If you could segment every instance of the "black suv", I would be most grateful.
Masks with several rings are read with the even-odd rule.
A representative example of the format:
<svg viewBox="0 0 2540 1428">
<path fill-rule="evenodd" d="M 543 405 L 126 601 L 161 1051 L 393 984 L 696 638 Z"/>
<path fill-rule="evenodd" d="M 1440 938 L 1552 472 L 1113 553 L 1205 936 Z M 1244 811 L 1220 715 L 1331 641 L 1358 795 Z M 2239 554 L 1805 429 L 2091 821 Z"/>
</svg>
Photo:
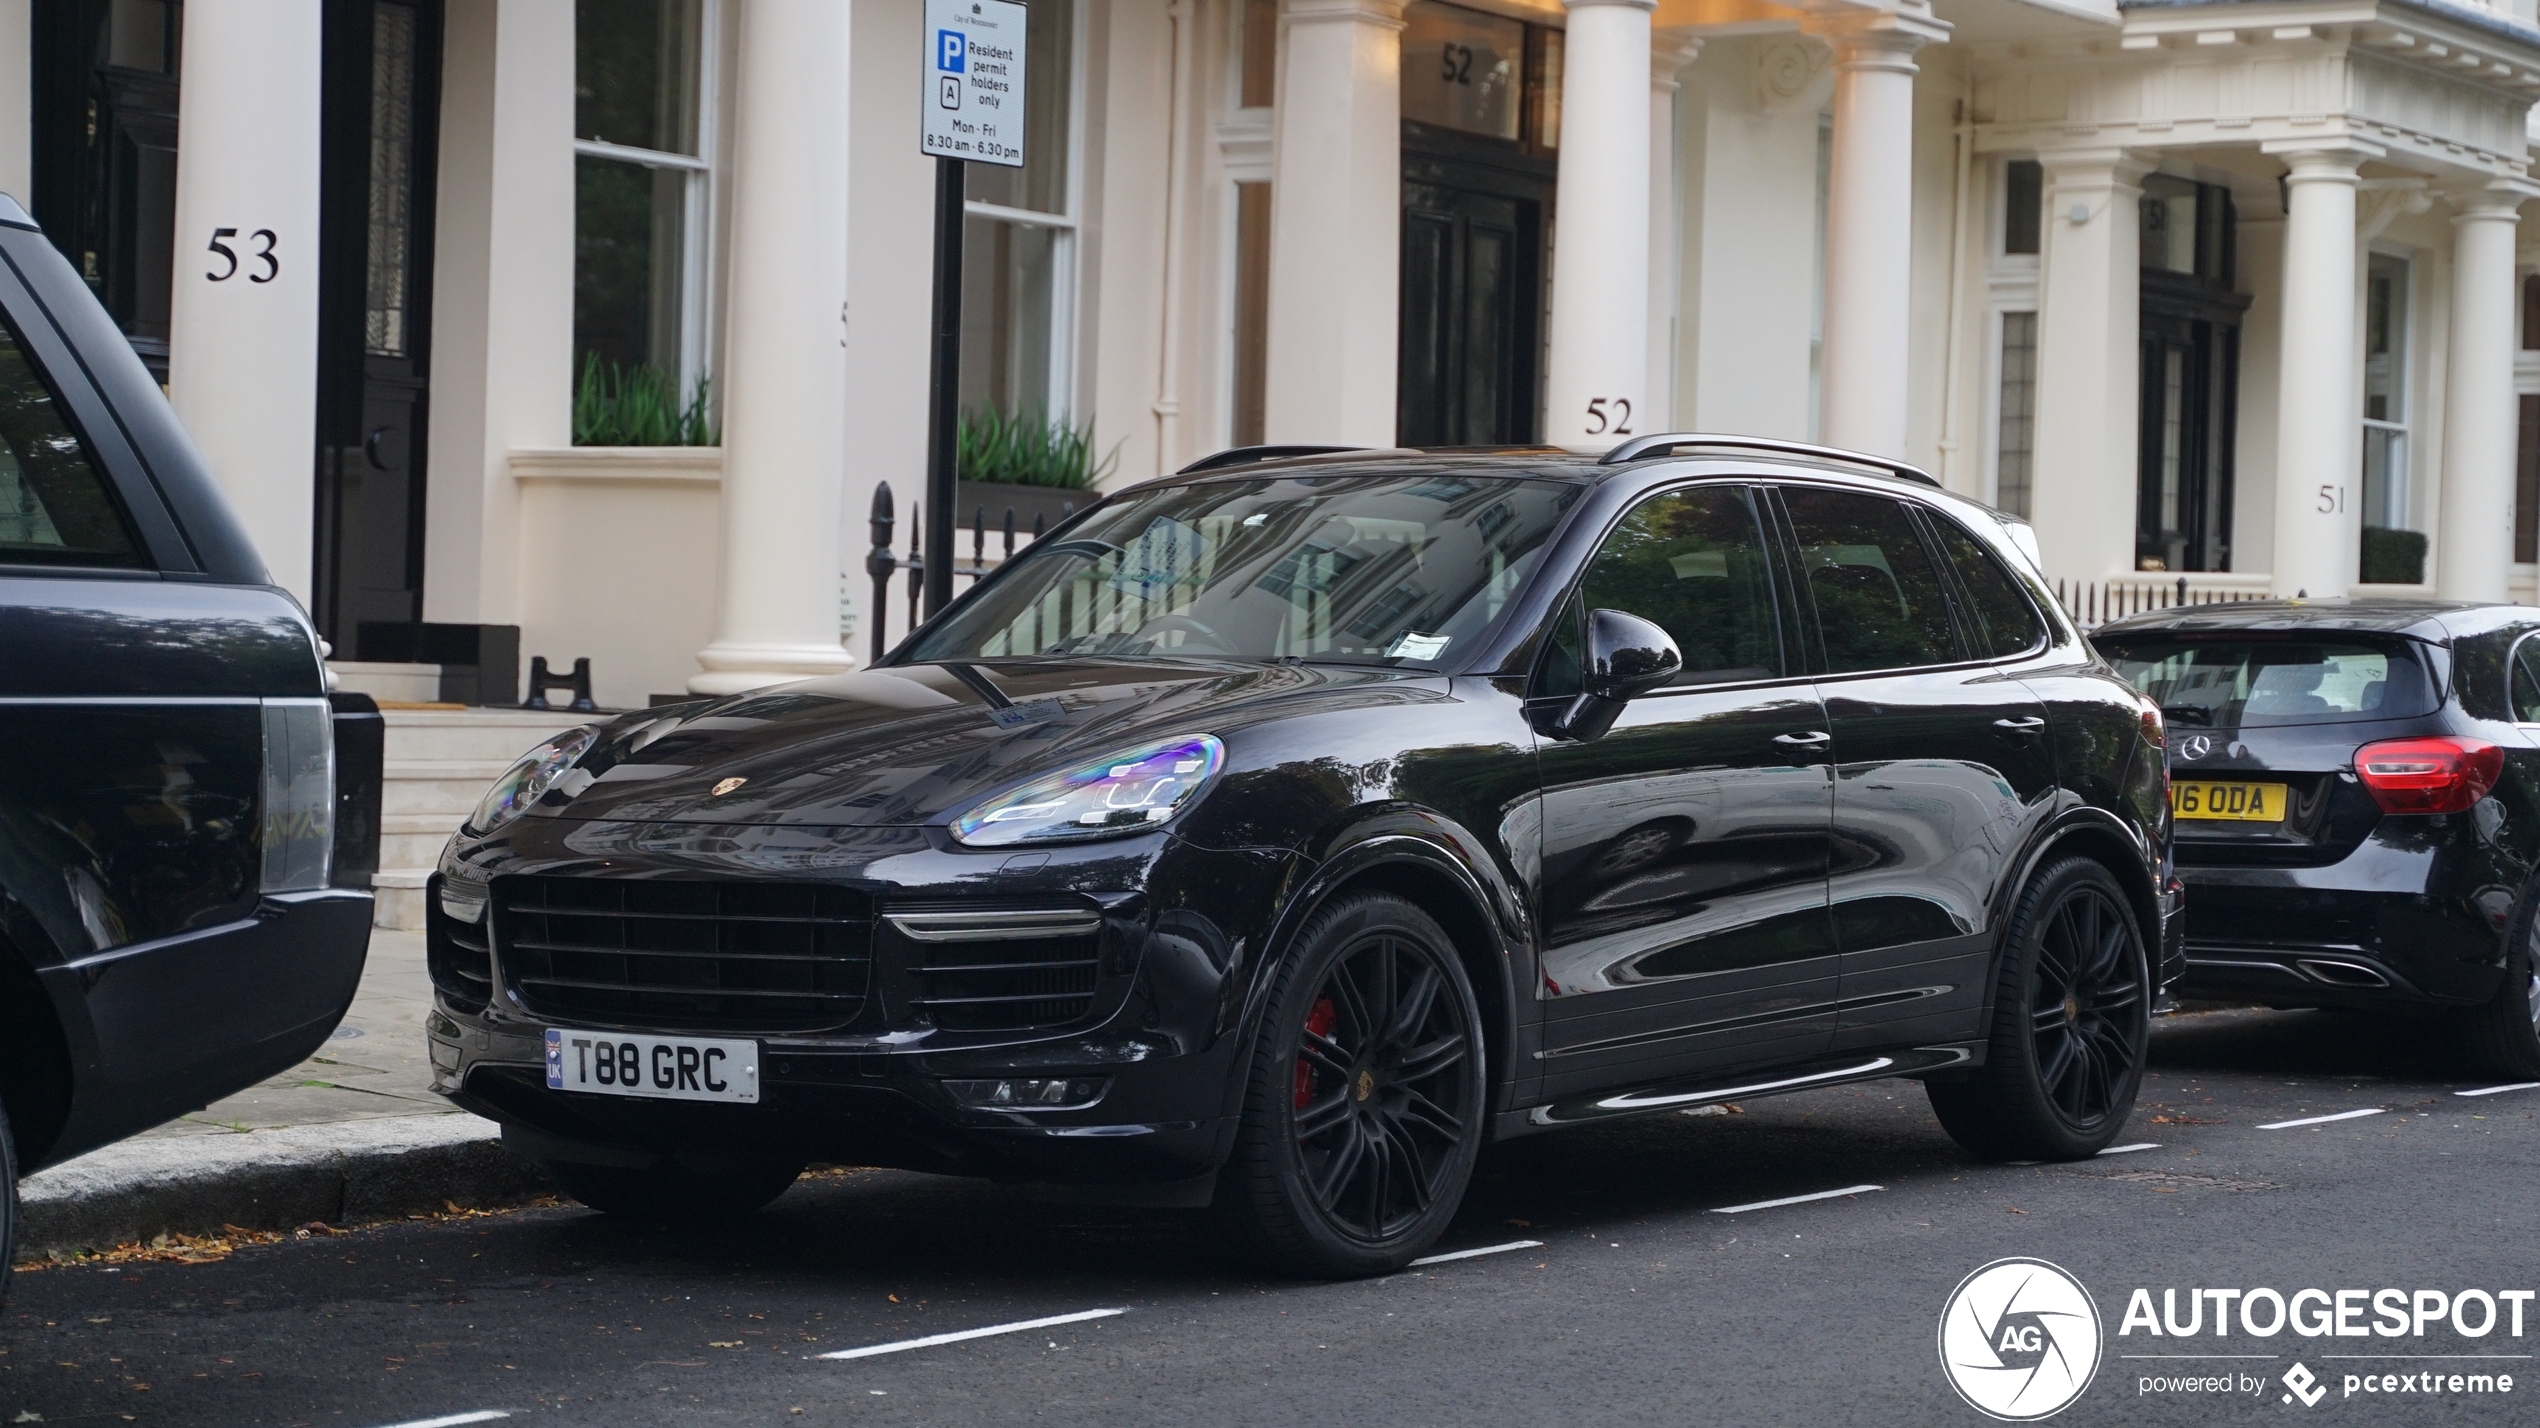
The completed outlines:
<svg viewBox="0 0 2540 1428">
<path fill-rule="evenodd" d="M 1989 1157 L 2076 1158 L 2103 1147 L 2128 1117 L 2173 920 L 2158 713 L 2113 675 L 2043 594 L 2016 526 L 1906 468 L 1746 439 L 1637 440 L 1600 460 L 1554 453 L 1229 454 L 1109 498 L 1021 552 L 871 670 L 623 717 L 539 748 L 500 781 L 446 851 L 428 898 L 438 1083 L 593 1207 L 679 1217 L 763 1205 L 813 1159 L 1114 1187 L 1146 1204 L 1211 1204 L 1272 1259 L 1315 1274 L 1380 1273 L 1417 1256 L 1448 1223 L 1482 1144 L 1584 1122 L 1877 1077 L 1919 1076 L 1950 1133 Z"/>
<path fill-rule="evenodd" d="M 86 285 L 18 206 L 0 197 L 0 749 L 0 1152 L 0 1267 L 8 1262 L 15 1226 L 15 1176 L 153 1126 L 292 1066 L 324 1042 L 351 1001 L 368 949 L 376 819 L 338 817 L 339 798 L 376 810 L 378 716 L 358 695 L 329 700 L 316 634 L 296 600 L 275 586 L 150 375 Z M 359 727 L 371 778 L 338 787 L 335 725 Z"/>
<path fill-rule="evenodd" d="M 2167 714 L 2180 875 L 2193 890 L 2183 993 L 2291 1006 L 2440 1009 L 2458 1018 L 2466 1045 L 2499 1074 L 2540 1078 L 2540 746 L 2540 608 L 2423 600 L 2260 601 L 2160 611 L 2101 626 L 2092 639 Z"/>
</svg>

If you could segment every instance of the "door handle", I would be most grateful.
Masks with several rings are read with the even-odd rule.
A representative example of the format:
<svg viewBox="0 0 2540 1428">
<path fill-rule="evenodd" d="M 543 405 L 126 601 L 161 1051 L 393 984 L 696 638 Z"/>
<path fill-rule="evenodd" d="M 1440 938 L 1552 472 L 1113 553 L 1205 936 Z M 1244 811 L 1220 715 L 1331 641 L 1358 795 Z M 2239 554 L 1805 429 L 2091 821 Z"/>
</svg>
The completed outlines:
<svg viewBox="0 0 2540 1428">
<path fill-rule="evenodd" d="M 1830 734 L 1823 731 L 1809 731 L 1798 733 L 1786 734 L 1774 737 L 1773 742 L 1781 745 L 1795 747 L 1819 747 L 1830 741 Z"/>
<path fill-rule="evenodd" d="M 1995 721 L 1995 727 L 2019 734 L 2032 735 L 2040 732 L 2046 727 L 2046 722 L 2043 718 L 2042 717 L 2004 718 Z"/>
</svg>

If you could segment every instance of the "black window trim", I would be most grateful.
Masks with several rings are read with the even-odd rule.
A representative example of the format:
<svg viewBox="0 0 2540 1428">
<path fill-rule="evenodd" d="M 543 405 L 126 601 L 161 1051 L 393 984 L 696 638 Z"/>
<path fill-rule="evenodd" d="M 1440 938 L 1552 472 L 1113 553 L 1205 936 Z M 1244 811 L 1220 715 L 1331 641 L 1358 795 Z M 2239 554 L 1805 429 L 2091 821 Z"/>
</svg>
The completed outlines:
<svg viewBox="0 0 2540 1428">
<path fill-rule="evenodd" d="M 2515 637 L 2508 649 L 2504 665 L 2506 684 L 2503 703 L 2512 723 L 2518 728 L 2540 728 L 2540 721 L 2528 721 L 2520 718 L 2520 711 L 2514 700 L 2514 673 L 2519 663 L 2523 647 L 2535 640 L 2540 640 L 2540 629 L 2527 631 Z M 2540 678 L 2540 669 L 2535 669 L 2535 678 Z M 2447 695 L 2449 691 L 2437 691 Z"/>
<path fill-rule="evenodd" d="M 1655 484 L 1624 499 L 1602 525 L 1574 569 L 1566 573 L 1533 640 L 1536 647 L 1526 670 L 1525 699 L 1567 698 L 1538 693 L 1545 663 L 1554 641 L 1547 637 L 1554 623 L 1580 601 L 1584 579 L 1606 541 L 1630 514 L 1648 501 L 1697 489 L 1728 487 L 1743 495 L 1754 518 L 1766 558 L 1766 575 L 1774 591 L 1773 606 L 1782 673 L 1765 679 L 1665 685 L 1636 696 L 1635 700 L 1757 689 L 1807 682 L 1814 678 L 1807 653 L 1796 646 L 1796 635 L 1803 625 L 1796 621 L 1785 553 L 1772 511 L 1764 498 L 1765 486 L 1759 478 L 1710 475 Z"/>
<path fill-rule="evenodd" d="M 1974 662 L 1991 665 L 2003 665 L 2037 658 L 2051 646 L 2046 633 L 2051 627 L 2036 608 L 2025 585 L 1992 548 L 1964 522 L 1954 520 L 1947 511 L 1923 502 L 1911 502 L 1924 522 L 1935 524 L 1946 521 L 1968 538 L 1987 559 L 1993 561 L 2032 617 L 2033 642 L 2016 653 L 2004 655 L 1981 654 L 1984 621 L 1956 564 L 1940 558 L 1948 597 L 1956 610 L 1963 649 L 1978 656 Z M 1926 546 L 1939 551 L 1938 529 L 1925 529 Z"/>
</svg>

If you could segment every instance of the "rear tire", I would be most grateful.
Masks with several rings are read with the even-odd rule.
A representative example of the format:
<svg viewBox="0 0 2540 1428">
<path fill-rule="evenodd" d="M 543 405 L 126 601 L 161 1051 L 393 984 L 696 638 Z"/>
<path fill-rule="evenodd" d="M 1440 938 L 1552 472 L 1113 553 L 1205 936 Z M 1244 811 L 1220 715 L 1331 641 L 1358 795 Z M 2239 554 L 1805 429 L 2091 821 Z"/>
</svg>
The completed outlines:
<svg viewBox="0 0 2540 1428">
<path fill-rule="evenodd" d="M 2114 875 L 2094 860 L 2068 856 L 2038 871 L 2016 905 L 2000 966 L 1986 1064 L 1961 1080 L 1926 1083 L 1932 1107 L 1950 1136 L 1973 1154 L 1994 1159 L 2066 1160 L 2090 1157 L 2117 1138 L 2132 1111 L 2148 1046 L 2149 964 L 2139 925 Z"/>
<path fill-rule="evenodd" d="M 1221 1173 L 1213 1209 L 1238 1242 L 1275 1269 L 1308 1277 L 1343 1278 L 1394 1272 L 1431 1247 L 1451 1222 L 1466 1187 L 1487 1125 L 1484 1049 L 1478 1006 L 1450 938 L 1426 912 L 1395 896 L 1369 893 L 1334 903 L 1308 921 L 1273 989 L 1250 1067 L 1233 1157 Z"/>
<path fill-rule="evenodd" d="M 17 1251 L 19 1211 L 16 1168 L 12 1132 L 4 1109 L 0 1109 L 0 1306 L 5 1306 L 10 1276 Z"/>
<path fill-rule="evenodd" d="M 550 1160 L 541 1166 L 564 1192 L 587 1207 L 613 1216 L 650 1221 L 687 1221 L 741 1218 L 775 1201 L 798 1179 L 807 1163 L 781 1162 L 708 1173 L 696 1171 L 671 1160 L 644 1170 Z"/>
<path fill-rule="evenodd" d="M 2515 1079 L 2540 1079 L 2540 969 L 2540 892 L 2540 886 L 2526 896 L 2506 938 L 2505 979 L 2489 1003 L 2460 1014 L 2460 1030 L 2482 1070 Z"/>
</svg>

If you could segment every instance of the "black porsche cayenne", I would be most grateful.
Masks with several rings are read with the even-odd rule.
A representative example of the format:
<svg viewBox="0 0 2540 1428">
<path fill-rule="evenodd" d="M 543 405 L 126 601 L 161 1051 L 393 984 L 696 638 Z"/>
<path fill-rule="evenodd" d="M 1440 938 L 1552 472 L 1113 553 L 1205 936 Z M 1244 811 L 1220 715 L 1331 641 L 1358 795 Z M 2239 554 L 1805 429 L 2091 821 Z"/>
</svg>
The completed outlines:
<svg viewBox="0 0 2540 1428">
<path fill-rule="evenodd" d="M 2166 610 L 2101 626 L 2093 641 L 2166 712 L 2180 874 L 2191 891 L 2185 994 L 2298 1006 L 2436 1009 L 2458 1019 L 2465 1046 L 2500 1074 L 2540 1078 L 2540 958 L 2540 745 L 2540 608 L 2418 600 L 2262 601 Z"/>
<path fill-rule="evenodd" d="M 2076 1158 L 2105 1146 L 2128 1117 L 2174 924 L 2160 721 L 2044 598 L 2017 526 L 1901 467 L 1749 440 L 1674 437 L 1637 440 L 1599 460 L 1553 453 L 1232 454 L 1104 500 L 1003 566 L 869 671 L 626 716 L 535 750 L 497 785 L 445 853 L 428 901 L 438 1083 L 595 1208 L 677 1217 L 756 1208 L 814 1159 L 1062 1183 L 1150 1205 L 1210 1205 L 1270 1259 L 1315 1274 L 1380 1273 L 1417 1256 L 1447 1225 L 1483 1144 L 1580 1123 L 1879 1077 L 1921 1077 L 1948 1132 L 1987 1157 Z"/>
</svg>

